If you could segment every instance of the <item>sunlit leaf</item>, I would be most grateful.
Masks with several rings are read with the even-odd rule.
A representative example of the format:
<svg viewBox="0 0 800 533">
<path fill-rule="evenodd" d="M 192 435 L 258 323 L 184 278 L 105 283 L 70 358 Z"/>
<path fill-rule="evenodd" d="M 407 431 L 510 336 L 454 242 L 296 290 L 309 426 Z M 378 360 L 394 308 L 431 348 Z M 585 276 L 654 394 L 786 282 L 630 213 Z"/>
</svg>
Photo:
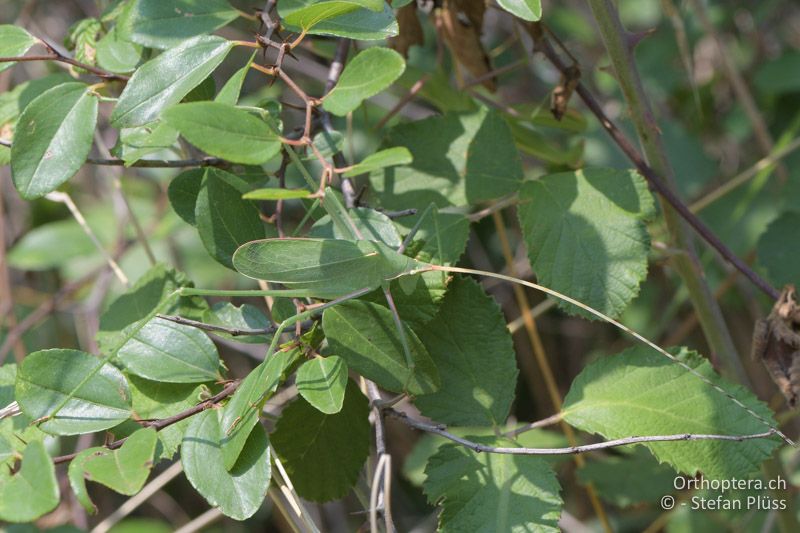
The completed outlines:
<svg viewBox="0 0 800 533">
<path fill-rule="evenodd" d="M 167 2 L 160 0 L 137 0 L 132 15 L 132 39 L 136 42 L 149 47 L 166 49 L 178 45 L 188 38 L 211 32 L 237 18 L 239 14 L 226 0 L 171 0 Z"/>
<path fill-rule="evenodd" d="M 36 39 L 24 29 L 18 26 L 5 24 L 0 26 L 0 57 L 14 57 L 23 55 L 36 43 Z M 9 68 L 15 64 L 14 62 L 5 62 L 0 64 L 0 72 Z"/>
<path fill-rule="evenodd" d="M 325 109 L 336 115 L 343 116 L 353 111 L 366 99 L 382 91 L 392 84 L 403 72 L 405 68 L 405 61 L 401 55 L 389 48 L 373 47 L 365 50 L 356 55 L 346 66 L 336 86 L 325 96 L 323 105 Z"/>
<path fill-rule="evenodd" d="M 338 356 L 316 357 L 306 362 L 297 370 L 296 385 L 301 396 L 316 409 L 326 414 L 334 414 L 340 411 L 344 400 L 345 390 L 348 381 L 347 372 L 347 366 L 344 360 Z"/>
</svg>

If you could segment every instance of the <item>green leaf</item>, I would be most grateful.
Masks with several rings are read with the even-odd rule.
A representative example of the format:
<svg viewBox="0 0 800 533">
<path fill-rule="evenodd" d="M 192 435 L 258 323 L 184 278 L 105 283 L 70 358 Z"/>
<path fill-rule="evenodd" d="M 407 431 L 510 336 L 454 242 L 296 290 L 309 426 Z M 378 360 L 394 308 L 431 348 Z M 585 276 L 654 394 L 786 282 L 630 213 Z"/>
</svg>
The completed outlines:
<svg viewBox="0 0 800 533">
<path fill-rule="evenodd" d="M 498 0 L 498 4 L 506 11 L 526 21 L 538 21 L 541 17 L 542 13 L 541 0 Z"/>
<path fill-rule="evenodd" d="M 296 385 L 301 396 L 316 409 L 326 414 L 335 414 L 342 409 L 348 378 L 347 365 L 342 357 L 334 356 L 323 357 L 316 357 L 306 362 L 297 370 Z"/>
<path fill-rule="evenodd" d="M 612 317 L 618 316 L 639 291 L 639 285 L 646 277 L 650 241 L 645 222 L 654 212 L 654 204 L 645 182 L 636 172 L 611 169 L 592 168 L 566 173 L 553 174 L 525 184 L 520 193 L 519 217 L 532 266 L 542 284 L 576 299 Z M 595 318 L 571 305 L 558 302 L 563 309 L 591 318 Z"/>
<path fill-rule="evenodd" d="M 82 451 L 71 461 L 68 471 L 69 482 L 79 501 L 90 514 L 96 512 L 96 508 L 92 503 L 86 490 L 85 479 L 102 484 L 121 494 L 130 496 L 136 494 L 143 486 L 151 471 L 157 440 L 157 434 L 155 428 L 139 429 L 128 437 L 119 450 L 112 450 L 102 447 L 94 447 Z"/>
<path fill-rule="evenodd" d="M 178 131 L 168 125 L 163 121 L 158 121 L 142 126 L 121 129 L 117 144 L 112 150 L 112 154 L 122 159 L 126 166 L 130 166 L 148 154 L 173 149 L 178 139 Z"/>
<path fill-rule="evenodd" d="M 579 481 L 584 485 L 591 484 L 601 498 L 619 507 L 626 507 L 641 503 L 657 503 L 665 495 L 673 491 L 673 485 L 676 475 L 674 470 L 667 465 L 658 463 L 648 451 L 641 447 L 635 447 L 631 452 L 620 456 L 611 455 L 594 458 L 578 469 L 577 473 Z"/>
<path fill-rule="evenodd" d="M 266 239 L 245 244 L 236 251 L 233 261 L 236 270 L 248 277 L 283 284 L 288 288 L 308 291 L 309 296 L 332 299 L 366 288 L 377 288 L 384 281 L 415 268 L 419 264 L 378 242 L 323 239 Z"/>
<path fill-rule="evenodd" d="M 235 72 L 227 81 L 214 99 L 215 102 L 232 105 L 237 105 L 244 81 L 251 69 L 251 65 L 256 56 L 257 52 L 253 52 L 250 59 L 245 66 Z"/>
<path fill-rule="evenodd" d="M 321 22 L 356 10 L 363 7 L 376 12 L 381 10 L 383 6 L 383 0 L 323 0 L 310 3 L 306 5 L 291 5 L 285 9 L 280 10 L 280 15 L 283 23 L 308 31 Z"/>
<path fill-rule="evenodd" d="M 382 10 L 375 11 L 364 8 L 359 8 L 355 10 L 318 23 L 308 33 L 315 35 L 325 35 L 365 41 L 374 40 L 381 40 L 397 35 L 399 31 L 392 7 L 383 2 Z M 282 0 L 279 4 L 279 13 L 283 18 L 282 22 L 286 23 L 286 16 L 297 11 L 305 9 L 315 5 L 314 0 Z M 300 30 L 299 25 L 289 29 Z"/>
<path fill-rule="evenodd" d="M 308 198 L 312 193 L 311 191 L 304 189 L 267 188 L 262 188 L 248 192 L 242 196 L 243 199 L 252 200 L 282 200 L 291 199 Z"/>
<path fill-rule="evenodd" d="M 25 449 L 20 470 L 12 475 L 8 469 L 4 468 L 0 474 L 0 520 L 12 522 L 30 522 L 53 510 L 59 504 L 59 490 L 53 462 L 48 454 L 42 441 L 38 440 L 31 442 Z"/>
<path fill-rule="evenodd" d="M 407 165 L 413 163 L 413 157 L 406 147 L 395 147 L 378 151 L 368 156 L 343 174 L 344 177 L 354 177 L 364 173 L 368 173 L 385 168 L 396 166 Z"/>
<path fill-rule="evenodd" d="M 152 380 L 173 383 L 196 383 L 220 380 L 219 366 L 220 362 L 216 347 L 206 334 L 196 328 L 176 323 L 156 317 L 145 324 L 117 353 L 117 360 L 131 373 Z"/>
<path fill-rule="evenodd" d="M 789 211 L 781 214 L 771 222 L 758 241 L 757 248 L 758 263 L 765 268 L 769 280 L 776 285 L 781 286 L 788 284 L 800 284 L 800 250 L 795 244 L 797 231 L 800 226 L 800 212 Z"/>
<path fill-rule="evenodd" d="M 22 28 L 14 25 L 0 25 L 0 57 L 14 57 L 24 55 L 36 42 L 35 38 Z M 14 65 L 14 61 L 13 62 L 0 63 L 0 73 Z"/>
<path fill-rule="evenodd" d="M 18 368 L 15 396 L 24 414 L 33 420 L 49 418 L 40 424 L 41 430 L 58 435 L 69 435 L 95 432 L 110 428 L 128 419 L 131 413 L 131 401 L 127 383 L 121 372 L 114 367 L 87 353 L 68 349 L 51 349 L 30 353 Z M 61 403 L 65 403 L 53 417 L 49 416 Z"/>
<path fill-rule="evenodd" d="M 248 164 L 262 164 L 277 155 L 280 150 L 281 144 L 277 135 L 267 123 L 241 108 L 229 104 L 202 101 L 180 104 L 167 110 L 162 114 L 165 121 L 191 143 L 209 154 L 237 163 Z"/>
<path fill-rule="evenodd" d="M 400 54 L 389 48 L 373 47 L 365 50 L 356 55 L 346 66 L 336 86 L 324 97 L 323 104 L 324 108 L 335 115 L 344 116 L 356 109 L 364 100 L 384 90 L 400 77 L 405 69 L 405 61 Z"/>
<path fill-rule="evenodd" d="M 169 417 L 193 407 L 208 397 L 210 392 L 205 385 L 165 383 L 147 380 L 130 374 L 128 378 L 132 399 L 132 408 L 136 418 L 144 420 L 165 418 Z M 162 459 L 171 460 L 177 451 L 185 431 L 189 424 L 191 419 L 185 419 L 162 429 L 157 433 L 160 444 L 156 450 L 157 454 L 155 462 Z"/>
<path fill-rule="evenodd" d="M 96 339 L 101 350 L 106 353 L 119 348 L 127 341 L 130 332 L 141 326 L 143 321 L 148 321 L 156 312 L 161 303 L 169 296 L 182 287 L 190 286 L 191 283 L 185 275 L 162 264 L 157 264 L 145 273 L 128 291 L 117 298 L 100 317 L 99 329 Z M 207 307 L 204 299 L 195 297 L 181 297 L 174 306 L 158 311 L 165 314 L 173 314 L 179 311 L 182 316 L 200 318 Z"/>
<path fill-rule="evenodd" d="M 461 446 L 446 444 L 429 460 L 425 472 L 424 490 L 430 502 L 441 506 L 438 531 L 445 532 L 474 531 L 518 531 L 559 532 L 558 521 L 563 503 L 559 495 L 560 486 L 547 460 L 538 457 L 485 453 L 478 453 Z M 471 438 L 488 445 L 513 447 L 515 442 L 505 439 Z"/>
<path fill-rule="evenodd" d="M 652 349 L 637 346 L 614 356 L 602 358 L 586 367 L 573 382 L 564 402 L 563 415 L 568 423 L 584 431 L 600 434 L 609 439 L 623 438 L 628 436 L 682 434 L 687 433 L 741 435 L 761 433 L 769 428 L 721 393 Z M 775 438 L 737 442 L 714 440 L 687 442 L 657 442 L 645 444 L 660 462 L 667 462 L 679 471 L 692 476 L 701 471 L 705 477 L 716 479 L 746 476 L 755 471 L 781 442 Z M 774 425 L 770 410 L 748 390 L 725 381 L 714 372 L 708 361 L 694 352 L 682 349 L 677 355 L 680 359 Z"/>
<path fill-rule="evenodd" d="M 285 379 L 289 371 L 300 356 L 300 351 L 296 349 L 283 351 L 279 350 L 270 358 L 262 363 L 248 374 L 224 409 L 220 423 L 224 436 L 222 440 L 222 455 L 226 469 L 230 470 L 236 462 L 253 427 L 258 423 L 260 407 Z"/>
<path fill-rule="evenodd" d="M 445 265 L 452 265 L 458 262 L 465 251 L 470 232 L 470 223 L 467 217 L 459 213 L 446 213 L 437 211 L 426 216 L 418 227 L 413 239 L 413 245 L 409 247 L 408 253 L 420 261 Z M 422 214 L 418 212 L 415 216 L 398 218 L 396 223 L 409 231 L 415 226 Z"/>
<path fill-rule="evenodd" d="M 369 208 L 357 207 L 347 212 L 355 227 L 361 234 L 364 240 L 380 242 L 392 248 L 397 248 L 401 245 L 402 240 L 393 222 L 384 214 Z M 311 237 L 334 239 L 344 239 L 348 238 L 333 221 L 329 215 L 325 215 L 315 222 L 307 235 Z"/>
<path fill-rule="evenodd" d="M 85 162 L 91 148 L 97 116 L 98 100 L 84 83 L 70 82 L 53 87 L 36 98 L 24 109 L 17 123 L 11 154 L 11 167 L 14 184 L 22 197 L 29 200 L 41 197 L 57 188 L 75 174 Z"/>
<path fill-rule="evenodd" d="M 419 331 L 420 339 L 426 347 L 438 369 L 443 384 L 435 393 L 418 397 L 414 403 L 424 415 L 448 425 L 475 426 L 500 426 L 504 424 L 514 398 L 517 375 L 516 360 L 512 339 L 499 306 L 472 278 L 457 278 L 451 284 L 435 318 Z"/>
<path fill-rule="evenodd" d="M 215 325 L 242 330 L 260 330 L 268 328 L 272 325 L 266 315 L 255 306 L 248 304 L 242 304 L 239 308 L 229 302 L 218 302 L 204 314 L 204 322 Z M 215 335 L 237 342 L 257 344 L 265 344 L 271 341 L 272 335 L 265 334 L 255 335 L 241 335 L 233 336 L 223 332 L 214 331 Z"/>
<path fill-rule="evenodd" d="M 794 50 L 783 54 L 775 60 L 767 63 L 761 64 L 755 74 L 754 81 L 756 87 L 761 91 L 768 94 L 774 94 L 779 95 L 785 93 L 791 93 L 800 90 L 800 52 Z"/>
<path fill-rule="evenodd" d="M 156 119 L 163 109 L 178 103 L 195 87 L 208 77 L 229 53 L 234 43 L 218 36 L 199 36 L 168 50 L 147 62 L 138 68 L 126 85 L 111 115 L 112 125 L 119 128 L 143 125 Z"/>
<path fill-rule="evenodd" d="M 97 42 L 96 47 L 96 51 L 97 63 L 103 68 L 112 72 L 119 73 L 128 73 L 133 71 L 142 59 L 143 53 L 142 47 L 130 41 L 120 34 L 119 28 L 116 26 Z"/>
<path fill-rule="evenodd" d="M 168 198 L 173 209 L 179 217 L 191 225 L 196 227 L 195 212 L 198 197 L 201 187 L 205 170 L 201 168 L 195 168 L 183 172 L 174 178 L 170 183 L 168 189 Z"/>
<path fill-rule="evenodd" d="M 187 478 L 195 489 L 214 507 L 218 507 L 223 514 L 237 520 L 244 520 L 254 514 L 260 507 L 268 490 L 271 476 L 269 443 L 263 427 L 255 426 L 250 433 L 235 465 L 228 471 L 224 466 L 220 442 L 224 434 L 221 423 L 221 409 L 210 409 L 194 417 L 184 437 L 181 449 L 181 461 Z"/>
<path fill-rule="evenodd" d="M 188 38 L 211 32 L 237 18 L 239 14 L 226 0 L 172 0 L 168 2 L 161 0 L 136 0 L 132 23 L 132 40 L 148 47 L 166 49 L 179 45 Z"/>
<path fill-rule="evenodd" d="M 344 496 L 355 483 L 369 454 L 370 439 L 369 406 L 367 400 L 353 381 L 348 380 L 342 409 L 336 414 L 328 415 L 321 412 L 300 397 L 285 408 L 271 436 L 272 444 L 299 495 L 305 499 L 320 502 L 333 500 Z"/>
<path fill-rule="evenodd" d="M 499 113 L 484 107 L 470 113 L 451 113 L 396 126 L 388 133 L 387 146 L 402 146 L 407 148 L 413 156 L 413 163 L 407 166 L 387 168 L 373 173 L 369 179 L 381 206 L 388 209 L 404 209 L 410 206 L 424 206 L 433 203 L 439 207 L 468 205 L 498 198 L 518 190 L 523 178 L 521 162 L 508 125 Z"/>
<path fill-rule="evenodd" d="M 519 120 L 508 120 L 517 147 L 524 153 L 547 162 L 574 167 L 579 166 L 583 155 L 583 142 L 572 143 L 568 148 L 557 144 L 552 137 L 541 133 L 529 127 Z"/>
<path fill-rule="evenodd" d="M 212 257 L 225 266 L 234 268 L 232 258 L 238 247 L 245 243 L 264 237 L 265 231 L 257 208 L 254 203 L 241 198 L 242 194 L 231 184 L 236 177 L 222 170 L 210 167 L 205 169 L 195 208 L 195 218 L 199 234 L 206 249 Z"/>
<path fill-rule="evenodd" d="M 390 310 L 382 306 L 370 302 L 353 300 L 325 310 L 323 317 L 323 327 L 332 352 L 342 357 L 351 369 L 376 383 L 385 389 L 401 393 L 408 382 L 408 392 L 415 395 L 426 394 L 436 391 L 440 384 L 439 372 L 426 349 L 412 330 L 404 326 L 415 368 L 410 380 L 408 375 L 412 372 L 407 366 L 403 348 Z"/>
</svg>

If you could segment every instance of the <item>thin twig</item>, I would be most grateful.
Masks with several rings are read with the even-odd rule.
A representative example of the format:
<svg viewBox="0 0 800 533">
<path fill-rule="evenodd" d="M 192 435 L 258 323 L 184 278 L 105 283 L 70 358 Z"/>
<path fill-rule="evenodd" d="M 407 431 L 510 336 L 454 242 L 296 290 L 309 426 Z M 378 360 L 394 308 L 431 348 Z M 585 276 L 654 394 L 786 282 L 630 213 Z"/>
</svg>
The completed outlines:
<svg viewBox="0 0 800 533">
<path fill-rule="evenodd" d="M 38 55 L 11 57 L 0 57 L 0 63 L 13 62 L 53 61 L 71 65 L 85 70 L 99 77 L 107 80 L 128 81 L 130 77 L 120 74 L 115 74 L 104 70 L 78 61 L 63 55 L 45 43 L 53 53 L 46 55 Z"/>
<path fill-rule="evenodd" d="M 402 412 L 391 409 L 384 409 L 385 413 L 416 429 L 435 434 L 462 445 L 476 452 L 515 455 L 564 455 L 577 454 L 640 443 L 659 442 L 712 440 L 741 442 L 741 441 L 765 438 L 776 436 L 776 432 L 772 430 L 763 433 L 743 435 L 697 434 L 686 433 L 682 434 L 643 436 L 634 436 L 585 445 L 560 448 L 552 448 L 500 447 L 484 445 L 455 435 L 447 431 L 444 426 L 430 423 L 415 419 Z"/>
<path fill-rule="evenodd" d="M 193 533 L 202 529 L 222 517 L 223 514 L 218 507 L 212 507 L 203 513 L 175 531 L 175 533 Z"/>
<path fill-rule="evenodd" d="M 247 329 L 233 328 L 206 323 L 179 316 L 157 314 L 156 317 L 176 323 L 193 327 L 206 331 L 215 332 L 221 332 L 233 336 L 244 336 L 265 335 L 274 333 L 277 327 L 273 326 L 257 329 Z"/>
</svg>

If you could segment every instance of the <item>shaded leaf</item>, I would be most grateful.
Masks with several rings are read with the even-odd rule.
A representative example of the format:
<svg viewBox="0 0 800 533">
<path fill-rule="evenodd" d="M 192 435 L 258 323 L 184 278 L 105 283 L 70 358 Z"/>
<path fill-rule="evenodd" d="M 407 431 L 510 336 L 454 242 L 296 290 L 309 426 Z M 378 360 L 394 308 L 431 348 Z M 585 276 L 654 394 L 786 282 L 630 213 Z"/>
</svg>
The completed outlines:
<svg viewBox="0 0 800 533">
<path fill-rule="evenodd" d="M 509 126 L 499 114 L 486 108 L 469 113 L 451 113 L 396 126 L 389 133 L 386 145 L 407 147 L 413 157 L 413 162 L 407 166 L 389 168 L 374 172 L 370 177 L 371 185 L 381 206 L 388 209 L 405 209 L 411 206 L 425 206 L 433 202 L 438 207 L 473 204 L 501 197 L 519 190 L 523 176 L 520 156 L 515 147 Z"/>
<path fill-rule="evenodd" d="M 198 36 L 166 51 L 147 62 L 138 68 L 126 85 L 111 115 L 112 125 L 118 128 L 138 126 L 146 124 L 156 119 L 162 110 L 181 101 L 191 90 L 202 82 L 209 76 L 228 54 L 234 43 L 217 36 Z"/>
<path fill-rule="evenodd" d="M 511 336 L 500 308 L 494 300 L 483 292 L 478 283 L 470 278 L 457 278 L 452 282 L 434 319 L 417 332 L 439 371 L 442 383 L 438 391 L 416 398 L 415 404 L 425 416 L 449 425 L 498 426 L 504 425 L 514 398 L 517 375 L 516 360 Z"/>
<path fill-rule="evenodd" d="M 781 214 L 771 222 L 759 239 L 757 246 L 757 255 L 759 264 L 763 266 L 767 272 L 768 278 L 774 285 L 781 286 L 788 284 L 800 284 L 800 248 L 795 244 L 797 232 L 800 227 L 800 212 L 789 211 Z"/>
<path fill-rule="evenodd" d="M 95 432 L 110 428 L 129 418 L 131 406 L 130 394 L 126 380 L 118 369 L 87 353 L 68 349 L 51 349 L 30 353 L 18 368 L 15 396 L 24 414 L 33 420 L 50 417 L 38 426 L 49 434 L 68 435 Z M 49 416 L 61 405 L 54 417 Z"/>
<path fill-rule="evenodd" d="M 225 266 L 233 268 L 232 258 L 238 247 L 245 243 L 264 237 L 265 233 L 258 209 L 253 202 L 242 199 L 242 194 L 229 181 L 237 178 L 222 170 L 208 167 L 203 172 L 203 180 L 199 191 L 195 208 L 195 221 L 202 241 L 206 249 L 212 257 Z"/>
<path fill-rule="evenodd" d="M 28 444 L 24 451 L 20 471 L 13 475 L 4 467 L 0 473 L 0 520 L 12 522 L 30 522 L 53 510 L 59 504 L 59 490 L 54 465 L 41 440 L 36 440 Z"/>
<path fill-rule="evenodd" d="M 152 467 L 157 438 L 156 430 L 152 428 L 138 430 L 130 435 L 120 448 L 116 450 L 100 447 L 94 447 L 81 451 L 70 463 L 68 471 L 69 482 L 79 501 L 88 512 L 93 513 L 97 510 L 90 499 L 86 490 L 85 479 L 102 484 L 121 494 L 130 496 L 136 494 L 143 486 L 148 477 Z"/>
<path fill-rule="evenodd" d="M 344 177 L 353 177 L 363 173 L 368 173 L 385 168 L 410 164 L 414 160 L 411 154 L 406 147 L 395 147 L 382 150 L 368 156 L 343 174 Z"/>
<path fill-rule="evenodd" d="M 204 314 L 204 322 L 211 324 L 239 330 L 260 330 L 268 328 L 273 325 L 265 314 L 255 306 L 248 304 L 243 304 L 237 307 L 229 302 L 218 302 Z M 260 344 L 270 343 L 272 334 L 250 335 L 241 335 L 233 336 L 223 332 L 214 332 L 215 335 L 237 342 Z"/>
<path fill-rule="evenodd" d="M 188 38 L 211 32 L 237 18 L 239 14 L 226 0 L 172 0 L 168 2 L 161 0 L 136 0 L 133 14 L 131 39 L 136 42 L 149 47 L 166 49 L 178 45 Z"/>
<path fill-rule="evenodd" d="M 128 73 L 133 71 L 142 59 L 143 51 L 142 47 L 130 41 L 120 34 L 117 26 L 116 26 L 97 42 L 96 47 L 96 51 L 97 63 L 103 68 L 112 72 L 119 73 Z"/>
<path fill-rule="evenodd" d="M 402 56 L 393 50 L 388 48 L 373 47 L 365 50 L 356 55 L 346 66 L 336 86 L 324 97 L 323 104 L 326 110 L 336 115 L 343 116 L 353 111 L 366 99 L 382 91 L 392 84 L 405 71 L 405 62 Z"/>
<path fill-rule="evenodd" d="M 194 417 L 184 437 L 181 449 L 181 462 L 187 478 L 195 489 L 214 507 L 218 507 L 223 514 L 237 520 L 243 520 L 253 515 L 260 507 L 268 491 L 271 474 L 269 444 L 263 427 L 257 426 L 253 428 L 248 437 L 235 465 L 229 471 L 224 468 L 220 442 L 224 434 L 220 423 L 222 411 L 218 409 L 210 409 Z"/>
<path fill-rule="evenodd" d="M 183 172 L 176 176 L 170 183 L 168 189 L 168 198 L 173 209 L 179 217 L 192 226 L 196 226 L 195 213 L 198 195 L 200 191 L 205 170 L 201 168 L 194 168 Z"/>
<path fill-rule="evenodd" d="M 98 100 L 85 84 L 77 82 L 69 82 L 54 87 L 38 96 L 24 109 L 17 123 L 11 154 L 11 167 L 14 185 L 24 199 L 35 199 L 53 191 L 75 174 L 84 163 L 91 147 L 97 116 Z"/>
<path fill-rule="evenodd" d="M 405 326 L 405 331 L 415 369 L 409 369 L 397 329 L 390 310 L 382 306 L 366 301 L 352 300 L 331 308 L 326 309 L 323 315 L 323 327 L 332 353 L 341 356 L 347 363 L 348 367 L 387 390 L 401 392 L 408 386 L 408 392 L 415 395 L 426 394 L 436 391 L 440 383 L 439 372 L 427 351 L 414 332 Z"/>
<path fill-rule="evenodd" d="M 645 182 L 635 171 L 590 168 L 568 173 L 551 174 L 525 184 L 520 193 L 519 217 L 532 266 L 542 284 L 572 297 L 612 317 L 618 316 L 639 291 L 639 285 L 646 276 L 650 241 L 645 222 L 653 214 L 654 204 Z M 563 309 L 595 319 L 571 305 L 558 302 Z"/>
<path fill-rule="evenodd" d="M 609 439 L 621 438 L 636 435 L 662 435 L 687 433 L 741 435 L 761 433 L 769 428 L 721 393 L 652 349 L 637 346 L 614 356 L 602 358 L 586 367 L 573 382 L 564 402 L 563 415 L 568 423 L 584 431 L 600 434 Z M 755 471 L 781 442 L 775 438 L 737 442 L 714 440 L 687 442 L 657 442 L 645 444 L 659 461 L 667 462 L 677 470 L 692 476 L 701 471 L 705 477 L 716 479 L 744 476 Z M 770 410 L 748 390 L 725 381 L 714 372 L 707 360 L 695 353 L 682 348 L 676 356 L 774 425 Z"/>
<path fill-rule="evenodd" d="M 384 214 L 369 208 L 357 207 L 347 212 L 355 227 L 361 234 L 364 240 L 380 242 L 390 247 L 395 248 L 399 247 L 402 241 L 394 223 Z M 314 237 L 332 239 L 344 239 L 348 238 L 332 220 L 330 215 L 326 215 L 317 220 L 308 233 L 308 237 Z"/>
<path fill-rule="evenodd" d="M 0 25 L 0 57 L 14 57 L 23 55 L 36 43 L 36 39 L 23 28 L 13 25 L 5 25 Z M 0 72 L 9 68 L 15 64 L 14 62 L 0 63 Z"/>
<path fill-rule="evenodd" d="M 173 383 L 194 383 L 221 380 L 219 370 L 220 362 L 216 347 L 206 334 L 196 328 L 176 323 L 156 317 L 145 324 L 117 353 L 117 360 L 131 373 L 152 380 Z"/>
<path fill-rule="evenodd" d="M 223 86 L 215 97 L 213 101 L 225 104 L 236 105 L 239 99 L 242 86 L 247 75 L 251 69 L 252 62 L 255 57 L 257 52 L 253 52 L 250 59 L 247 64 L 232 75 Z"/>
<path fill-rule="evenodd" d="M 544 458 L 502 454 L 480 453 L 452 444 L 445 444 L 429 459 L 425 472 L 424 490 L 430 502 L 442 506 L 438 530 L 444 532 L 477 531 L 518 531 L 559 532 L 558 521 L 561 511 L 562 503 L 559 484 L 548 462 Z M 489 445 L 514 447 L 513 441 L 488 437 L 470 439 Z"/>
<path fill-rule="evenodd" d="M 306 499 L 319 502 L 328 501 L 342 497 L 354 485 L 369 454 L 370 435 L 369 408 L 367 400 L 354 382 L 348 380 L 342 408 L 337 414 L 329 415 L 323 414 L 303 399 L 299 398 L 287 406 L 282 413 L 271 436 L 273 446 L 299 495 Z"/>
<path fill-rule="evenodd" d="M 232 105 L 216 102 L 200 101 L 180 104 L 165 111 L 163 117 L 167 124 L 176 129 L 191 143 L 211 155 L 242 164 L 262 164 L 278 154 L 281 144 L 277 135 L 267 123 L 248 112 Z"/>
<path fill-rule="evenodd" d="M 297 372 L 296 385 L 301 396 L 316 409 L 326 414 L 334 414 L 340 411 L 342 407 L 348 379 L 347 365 L 341 357 L 334 356 L 316 357 L 302 364 Z"/>
</svg>

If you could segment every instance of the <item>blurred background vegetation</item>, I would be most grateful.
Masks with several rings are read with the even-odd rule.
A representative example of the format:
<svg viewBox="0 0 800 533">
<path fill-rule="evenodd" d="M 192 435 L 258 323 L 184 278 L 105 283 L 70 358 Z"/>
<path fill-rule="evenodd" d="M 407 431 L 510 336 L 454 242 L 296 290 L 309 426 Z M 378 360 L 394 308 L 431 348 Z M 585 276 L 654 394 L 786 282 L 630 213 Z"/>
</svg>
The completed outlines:
<svg viewBox="0 0 800 533">
<path fill-rule="evenodd" d="M 690 206 L 701 201 L 699 214 L 738 255 L 749 260 L 776 286 L 800 281 L 800 151 L 794 153 L 800 128 L 800 4 L 796 0 L 732 1 L 674 0 L 619 0 L 623 22 L 642 39 L 635 52 L 683 198 Z M 462 91 L 463 75 L 448 52 L 437 66 L 437 39 L 427 1 L 417 10 L 425 35 L 424 45 L 410 48 L 407 72 L 389 93 L 375 97 L 351 117 L 334 125 L 346 135 L 345 153 L 354 161 L 380 144 L 384 131 L 375 126 L 421 76 L 430 76 L 420 92 L 388 125 L 470 105 L 476 97 L 507 111 L 530 177 L 581 166 L 632 167 L 576 99 L 564 124 L 547 120 L 550 94 L 559 76 L 541 56 L 532 54 L 530 41 L 504 12 L 490 8 L 486 13 L 481 41 L 497 74 L 495 93 L 474 84 Z M 19 199 L 11 183 L 7 150 L 0 147 L 0 341 L 3 363 L 44 347 L 74 347 L 92 351 L 99 313 L 123 287 L 103 266 L 106 262 L 64 206 L 44 199 L 28 203 Z M 86 165 L 66 187 L 103 243 L 131 279 L 137 279 L 149 266 L 111 177 L 120 171 L 125 194 L 158 257 L 186 272 L 198 287 L 247 287 L 247 282 L 209 257 L 194 230 L 173 212 L 166 196 L 167 184 L 179 172 L 171 169 L 119 169 Z M 598 522 L 581 485 L 589 479 L 612 486 L 597 486 L 611 520 L 618 531 L 651 531 L 761 530 L 769 516 L 767 512 L 675 512 L 664 518 L 657 498 L 672 491 L 673 474 L 644 453 L 618 468 L 619 453 L 608 453 L 577 472 L 574 462 L 559 462 L 566 506 L 562 526 L 569 531 L 598 530 Z M 671 253 L 663 224 L 654 222 L 649 278 L 623 316 L 623 322 L 663 345 L 682 344 L 709 353 L 679 279 L 667 263 Z M 799 429 L 760 363 L 747 357 L 754 321 L 767 313 L 770 303 L 707 248 L 701 248 L 701 257 L 710 285 L 715 290 L 757 394 L 777 411 L 793 436 Z M 580 0 L 545 1 L 543 21 L 577 59 L 583 77 L 609 116 L 631 132 L 623 102 L 586 4 Z M 589 359 L 620 351 L 628 342 L 607 325 L 566 316 L 531 292 L 539 330 L 562 394 Z M 426 438 L 416 442 L 390 422 L 390 451 L 395 458 L 394 515 L 400 530 L 429 531 L 435 527 L 435 514 L 421 493 L 422 466 L 434 443 Z M 75 22 L 100 15 L 111 3 L 103 0 L 0 0 L 0 23 L 21 25 L 38 37 L 60 45 Z M 501 304 L 514 331 L 521 376 L 514 413 L 521 420 L 538 420 L 553 413 L 510 287 L 486 281 L 486 287 Z M 205 511 L 208 506 L 181 476 L 150 497 L 113 531 L 171 531 Z M 0 138 L 5 138 L 21 108 L 38 93 L 70 74 L 57 64 L 26 61 L 0 74 Z M 322 93 L 335 41 L 308 38 L 287 67 L 310 95 Z M 463 261 L 482 269 L 500 271 L 507 267 L 493 220 L 488 217 L 475 226 Z M 328 531 L 351 531 L 363 522 L 362 505 L 352 497 L 311 509 Z M 208 531 L 291 530 L 268 499 L 259 514 L 242 524 L 221 518 Z M 39 521 L 42 528 L 72 524 L 82 529 L 97 523 L 68 498 L 56 512 Z M 245 82 L 243 104 L 279 98 L 292 103 L 294 96 L 266 84 L 262 75 L 249 75 Z M 244 375 L 257 361 L 238 344 L 222 343 L 220 349 L 233 375 Z M 512 215 L 506 214 L 519 274 L 532 275 Z M 259 29 L 255 22 L 241 18 L 221 31 L 228 38 L 251 39 Z M 250 55 L 238 48 L 215 74 L 217 89 Z M 124 503 L 125 497 L 106 491 L 93 493 L 102 518 Z M 787 449 L 782 457 L 790 485 L 800 486 L 797 451 Z M 85 439 L 52 441 L 53 452 L 67 453 L 90 444 Z M 780 162 L 747 173 L 760 159 L 780 151 Z M 233 0 L 235 7 L 252 14 L 260 2 Z M 100 136 L 107 147 L 115 146 L 115 130 L 103 128 Z M 300 116 L 289 108 L 284 114 L 284 124 L 300 124 Z M 286 216 L 299 221 L 304 211 L 288 203 Z M 528 117 L 540 106 L 541 120 L 516 120 L 514 113 Z M 111 106 L 101 106 L 101 124 L 106 124 Z"/>
</svg>

